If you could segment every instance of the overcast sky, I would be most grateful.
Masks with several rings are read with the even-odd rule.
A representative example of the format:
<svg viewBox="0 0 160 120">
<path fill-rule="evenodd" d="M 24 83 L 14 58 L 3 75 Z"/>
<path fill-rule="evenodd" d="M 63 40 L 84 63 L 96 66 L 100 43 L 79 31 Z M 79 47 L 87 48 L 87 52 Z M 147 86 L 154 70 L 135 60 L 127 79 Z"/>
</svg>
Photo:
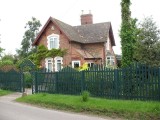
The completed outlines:
<svg viewBox="0 0 160 120">
<path fill-rule="evenodd" d="M 1 40 L 0 46 L 5 49 L 5 53 L 10 53 L 15 54 L 16 52 L 15 53 L 16 48 L 20 48 L 21 41 L 22 41 L 25 30 L 24 27 L 27 22 L 27 21 L 31 20 L 32 15 L 33 16 L 40 20 L 42 25 L 43 26 L 50 16 L 51 16 L 71 25 L 80 25 L 80 20 L 81 10 L 84 10 L 84 13 L 88 13 L 90 9 L 93 16 L 93 22 L 96 23 L 102 22 L 106 22 L 110 21 L 112 25 L 114 35 L 116 44 L 116 47 L 114 47 L 114 50 L 116 54 L 121 54 L 119 33 L 121 21 L 121 8 L 120 4 L 121 0 L 0 0 L 0 32 L 1 36 L 0 37 L 0 42 Z M 159 15 L 160 7 L 159 9 L 160 4 L 160 0 L 131 0 L 132 4 L 131 7 L 132 17 L 136 17 L 140 22 L 144 17 L 151 16 L 151 14 L 153 18 L 157 23 L 159 26 L 160 24 L 160 13 Z"/>
</svg>

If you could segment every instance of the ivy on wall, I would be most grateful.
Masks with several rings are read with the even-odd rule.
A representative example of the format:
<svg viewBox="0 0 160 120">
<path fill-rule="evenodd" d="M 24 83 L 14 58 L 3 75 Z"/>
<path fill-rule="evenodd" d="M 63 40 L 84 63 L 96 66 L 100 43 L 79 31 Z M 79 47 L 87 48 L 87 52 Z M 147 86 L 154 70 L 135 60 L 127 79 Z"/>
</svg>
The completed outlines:
<svg viewBox="0 0 160 120">
<path fill-rule="evenodd" d="M 64 50 L 60 49 L 53 49 L 49 50 L 43 45 L 39 45 L 37 48 L 37 49 L 36 53 L 31 54 L 28 58 L 31 60 L 39 67 L 41 66 L 41 61 L 46 58 L 49 57 L 53 58 L 57 56 L 63 57 L 66 53 L 67 55 L 67 49 L 62 49 Z"/>
</svg>

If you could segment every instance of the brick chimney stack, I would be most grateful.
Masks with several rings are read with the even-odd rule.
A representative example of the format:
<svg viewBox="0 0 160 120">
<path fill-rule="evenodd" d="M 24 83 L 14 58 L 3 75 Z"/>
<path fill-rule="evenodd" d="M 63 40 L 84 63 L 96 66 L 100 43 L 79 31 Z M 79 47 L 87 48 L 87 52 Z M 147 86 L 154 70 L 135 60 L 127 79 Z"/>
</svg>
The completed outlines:
<svg viewBox="0 0 160 120">
<path fill-rule="evenodd" d="M 89 11 L 89 14 L 83 14 L 83 10 L 82 9 L 81 21 L 81 25 L 89 24 L 93 24 L 93 17 L 91 13 L 91 11 Z"/>
</svg>

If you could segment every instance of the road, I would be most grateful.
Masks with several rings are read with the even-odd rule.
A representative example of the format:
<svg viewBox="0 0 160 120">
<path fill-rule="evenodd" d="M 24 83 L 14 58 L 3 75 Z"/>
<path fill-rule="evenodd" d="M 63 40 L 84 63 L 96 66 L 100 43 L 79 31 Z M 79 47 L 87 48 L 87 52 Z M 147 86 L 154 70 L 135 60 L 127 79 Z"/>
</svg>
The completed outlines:
<svg viewBox="0 0 160 120">
<path fill-rule="evenodd" d="M 46 109 L 33 106 L 20 103 L 18 103 L 14 101 L 13 100 L 21 96 L 21 93 L 15 93 L 13 94 L 1 97 L 0 98 L 0 120 L 111 120 L 110 118 L 106 118 L 106 119 L 98 117 L 89 116 L 81 114 L 73 113 L 63 112 L 55 110 Z"/>
</svg>

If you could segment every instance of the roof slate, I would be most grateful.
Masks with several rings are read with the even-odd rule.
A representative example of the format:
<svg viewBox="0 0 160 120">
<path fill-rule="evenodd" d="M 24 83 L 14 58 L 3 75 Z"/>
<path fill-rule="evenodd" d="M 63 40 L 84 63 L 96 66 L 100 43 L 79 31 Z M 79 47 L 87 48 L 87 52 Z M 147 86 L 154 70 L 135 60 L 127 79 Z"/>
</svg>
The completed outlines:
<svg viewBox="0 0 160 120">
<path fill-rule="evenodd" d="M 34 42 L 33 45 L 36 45 L 37 44 L 42 33 L 45 29 L 49 23 L 51 21 L 56 24 L 57 24 L 57 25 L 61 30 L 70 40 L 71 41 L 78 42 L 83 44 L 88 43 L 92 43 L 107 42 L 107 38 L 109 37 L 109 33 L 111 33 L 108 31 L 112 30 L 111 25 L 111 23 L 109 22 L 99 23 L 93 24 L 89 24 L 77 26 L 72 26 L 61 21 L 57 19 L 50 17 L 49 19 L 42 30 L 41 31 Z M 114 36 L 112 41 L 111 39 L 111 41 L 113 46 L 115 45 Z"/>
<path fill-rule="evenodd" d="M 57 23 L 61 30 L 63 30 L 64 34 L 65 33 L 67 37 L 69 37 L 71 41 L 80 42 L 80 44 L 82 40 L 83 41 L 80 37 L 78 33 L 74 30 L 72 26 L 65 23 L 61 21 L 54 18 L 51 19 L 56 23 Z"/>
<path fill-rule="evenodd" d="M 63 31 L 70 39 L 72 41 L 83 43 L 91 43 L 106 42 L 108 36 L 111 23 L 109 22 L 93 24 L 89 24 L 78 26 L 72 26 L 65 23 L 54 18 L 51 19 L 58 24 L 58 25 Z"/>
<path fill-rule="evenodd" d="M 93 43 L 102 42 L 106 42 L 109 34 L 110 24 L 110 22 L 108 22 L 104 23 L 90 24 L 78 26 L 74 26 L 75 31 L 77 31 L 80 36 L 83 40 L 83 43 Z"/>
</svg>

